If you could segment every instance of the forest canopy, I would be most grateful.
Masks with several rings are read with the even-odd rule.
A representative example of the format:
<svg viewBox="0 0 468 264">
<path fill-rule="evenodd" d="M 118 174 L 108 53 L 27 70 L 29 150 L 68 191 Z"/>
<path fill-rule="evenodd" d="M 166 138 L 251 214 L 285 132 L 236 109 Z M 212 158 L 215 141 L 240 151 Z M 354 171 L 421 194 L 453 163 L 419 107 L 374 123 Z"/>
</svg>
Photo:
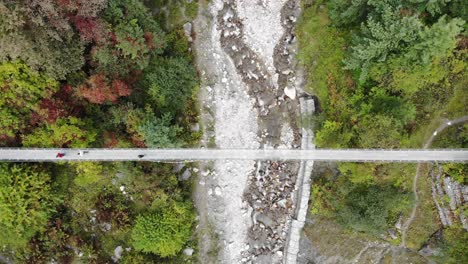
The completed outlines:
<svg viewBox="0 0 468 264">
<path fill-rule="evenodd" d="M 153 147 L 188 146 L 199 140 L 199 133 L 189 128 L 198 120 L 193 96 L 199 83 L 187 39 L 178 23 L 169 29 L 161 18 L 153 15 L 165 4 L 157 1 L 127 0 L 33 0 L 29 1 L 0 1 L 0 147 L 90 148 L 95 147 Z M 177 182 L 177 175 L 170 165 L 151 163 L 87 163 L 27 164 L 0 164 L 0 232 L 0 255 L 9 257 L 21 263 L 73 263 L 78 262 L 109 263 L 114 261 L 116 247 L 128 248 L 119 257 L 123 263 L 180 262 L 182 248 L 191 243 L 192 225 L 194 217 L 190 196 L 190 182 Z M 156 214 L 149 210 L 154 202 L 162 197 L 173 206 L 164 211 L 163 218 L 154 220 L 162 226 L 153 232 L 165 235 L 157 238 L 160 248 L 140 246 L 137 231 L 143 224 L 143 218 Z M 180 234 L 171 233 L 173 229 L 161 225 L 165 219 L 178 219 Z M 191 12 L 196 14 L 198 5 L 191 4 Z M 164 249 L 166 243 L 173 243 L 172 247 Z M 184 9 L 176 5 L 171 8 Z"/>
</svg>

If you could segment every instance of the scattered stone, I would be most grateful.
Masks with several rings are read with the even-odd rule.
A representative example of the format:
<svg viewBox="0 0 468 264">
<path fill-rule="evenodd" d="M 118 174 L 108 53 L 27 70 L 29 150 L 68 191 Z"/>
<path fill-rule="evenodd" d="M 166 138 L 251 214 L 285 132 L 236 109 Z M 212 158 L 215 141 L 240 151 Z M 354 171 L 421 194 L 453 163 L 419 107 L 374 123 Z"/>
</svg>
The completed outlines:
<svg viewBox="0 0 468 264">
<path fill-rule="evenodd" d="M 401 213 L 396 223 L 395 224 L 395 228 L 399 231 L 401 230 L 402 226 L 402 216 Z"/>
<path fill-rule="evenodd" d="M 102 223 L 101 222 L 100 227 L 103 232 L 107 232 L 111 230 L 112 226 L 111 223 L 108 223 L 104 222 L 106 223 Z"/>
<path fill-rule="evenodd" d="M 282 71 L 281 73 L 285 75 L 288 75 L 293 72 L 289 69 L 286 70 Z"/>
<path fill-rule="evenodd" d="M 199 123 L 195 123 L 190 125 L 190 130 L 193 132 L 198 132 L 200 129 Z"/>
<path fill-rule="evenodd" d="M 393 229 L 389 229 L 388 232 L 390 236 L 393 240 L 397 239 L 397 237 L 395 233 L 395 230 Z"/>
<path fill-rule="evenodd" d="M 173 166 L 172 172 L 177 173 L 181 171 L 185 166 L 185 164 L 183 163 L 175 163 Z"/>
<path fill-rule="evenodd" d="M 192 256 L 192 255 L 194 251 L 192 248 L 187 248 L 183 250 L 183 254 L 187 255 L 188 256 Z"/>
<path fill-rule="evenodd" d="M 286 199 L 283 199 L 279 201 L 278 202 L 277 204 L 282 207 L 285 208 L 286 206 L 286 201 L 287 203 Z"/>
<path fill-rule="evenodd" d="M 195 167 L 192 169 L 194 173 L 198 173 L 199 171 L 199 169 Z"/>
<path fill-rule="evenodd" d="M 429 245 L 427 245 L 418 251 L 421 255 L 422 255 L 426 257 L 436 256 L 440 256 L 441 253 L 439 248 L 434 249 Z"/>
<path fill-rule="evenodd" d="M 183 174 L 179 176 L 179 180 L 187 180 L 191 177 L 191 173 L 189 169 L 186 169 L 183 173 Z"/>
<path fill-rule="evenodd" d="M 222 195 L 222 192 L 220 187 L 218 186 L 216 187 L 215 188 L 215 195 L 220 196 Z"/>
<path fill-rule="evenodd" d="M 121 246 L 117 246 L 114 250 L 114 256 L 111 257 L 114 262 L 118 262 L 118 261 L 121 257 L 123 251 L 123 247 Z"/>
</svg>

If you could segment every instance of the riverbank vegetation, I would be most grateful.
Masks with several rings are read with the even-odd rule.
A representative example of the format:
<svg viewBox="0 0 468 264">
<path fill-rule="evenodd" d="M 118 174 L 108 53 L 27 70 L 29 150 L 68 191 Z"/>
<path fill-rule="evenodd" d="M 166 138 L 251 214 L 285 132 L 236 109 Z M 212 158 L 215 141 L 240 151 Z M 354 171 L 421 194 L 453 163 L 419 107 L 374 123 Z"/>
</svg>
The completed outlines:
<svg viewBox="0 0 468 264">
<path fill-rule="evenodd" d="M 466 33 L 468 14 L 464 1 L 352 1 L 344 0 L 314 1 L 302 0 L 304 13 L 297 30 L 300 46 L 299 58 L 307 74 L 307 89 L 318 97 L 321 112 L 316 116 L 315 129 L 317 146 L 324 148 L 421 148 L 436 128 L 442 123 L 468 114 L 467 56 L 468 40 Z M 400 242 L 398 236 L 394 241 L 388 237 L 388 229 L 392 229 L 402 215 L 405 220 L 412 207 L 412 181 L 415 171 L 413 164 L 370 164 L 344 163 L 338 165 L 338 175 L 321 175 L 314 182 L 311 199 L 311 214 L 332 218 L 348 229 L 384 236 L 395 244 Z M 430 180 L 423 176 L 427 183 L 421 185 L 420 191 L 425 200 L 421 204 L 425 217 L 420 217 L 411 225 L 424 229 L 408 236 L 408 246 L 418 250 L 439 227 L 436 211 L 431 200 Z M 462 124 L 447 130 L 436 139 L 434 146 L 443 148 L 468 147 L 467 126 Z M 465 183 L 467 175 L 454 175 L 458 171 L 466 171 L 465 169 L 447 170 L 448 176 L 452 176 Z"/>
<path fill-rule="evenodd" d="M 154 15 L 142 0 L 112 0 L 40 1 L 9 1 L 0 3 L 0 147 L 52 147 L 63 148 L 108 147 L 188 147 L 199 139 L 200 133 L 191 129 L 197 121 L 195 101 L 198 79 L 188 41 L 183 32 L 182 25 L 175 25 L 169 29 L 161 25 L 164 21 Z M 172 165 L 141 162 L 106 163 L 85 162 L 81 163 L 33 164 L 0 164 L 0 254 L 22 263 L 73 263 L 82 261 L 92 263 L 109 263 L 118 259 L 123 263 L 179 263 L 192 261 L 180 252 L 186 247 L 195 247 L 191 234 L 195 216 L 190 197 L 191 181 L 179 182 Z M 184 10 L 192 17 L 196 14 L 198 5 L 195 1 Z M 145 1 L 152 8 L 165 8 L 160 1 Z"/>
</svg>

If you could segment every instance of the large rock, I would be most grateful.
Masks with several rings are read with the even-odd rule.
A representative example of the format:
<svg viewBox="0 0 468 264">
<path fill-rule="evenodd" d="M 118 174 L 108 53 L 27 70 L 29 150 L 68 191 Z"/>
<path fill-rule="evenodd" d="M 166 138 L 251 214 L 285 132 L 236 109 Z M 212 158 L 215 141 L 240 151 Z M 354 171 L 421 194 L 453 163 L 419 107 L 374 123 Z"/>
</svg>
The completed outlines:
<svg viewBox="0 0 468 264">
<path fill-rule="evenodd" d="M 256 218 L 257 221 L 264 224 L 265 226 L 272 227 L 275 225 L 273 220 L 271 218 L 264 214 L 260 213 L 259 213 Z"/>
<path fill-rule="evenodd" d="M 183 25 L 184 32 L 189 42 L 193 41 L 192 40 L 192 36 L 191 38 L 192 32 L 192 23 L 188 22 Z"/>
<path fill-rule="evenodd" d="M 118 262 L 118 261 L 121 257 L 123 250 L 122 246 L 119 246 L 114 249 L 114 256 L 111 257 L 114 262 Z"/>
<path fill-rule="evenodd" d="M 192 256 L 192 255 L 194 251 L 192 248 L 187 248 L 183 250 L 183 253 L 188 256 Z"/>
<path fill-rule="evenodd" d="M 295 88 L 287 87 L 285 87 L 284 90 L 284 94 L 288 97 L 293 100 L 296 98 L 296 92 Z"/>
</svg>

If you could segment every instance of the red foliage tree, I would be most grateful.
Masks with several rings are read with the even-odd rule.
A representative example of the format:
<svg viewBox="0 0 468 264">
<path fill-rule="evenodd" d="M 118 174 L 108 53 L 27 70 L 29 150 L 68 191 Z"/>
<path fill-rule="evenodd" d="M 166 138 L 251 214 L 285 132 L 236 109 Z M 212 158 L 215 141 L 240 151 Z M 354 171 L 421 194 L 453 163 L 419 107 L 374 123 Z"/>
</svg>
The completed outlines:
<svg viewBox="0 0 468 264">
<path fill-rule="evenodd" d="M 156 48 L 154 44 L 154 37 L 152 33 L 150 32 L 146 32 L 144 33 L 145 43 L 151 51 L 154 51 Z"/>
<path fill-rule="evenodd" d="M 89 42 L 93 41 L 96 43 L 100 43 L 104 41 L 106 37 L 106 32 L 105 28 L 100 20 L 96 18 L 85 17 L 81 16 L 74 16 L 72 20 L 80 35 L 80 39 L 83 41 L 89 41 Z"/>
<path fill-rule="evenodd" d="M 117 146 L 119 142 L 119 141 L 115 133 L 114 132 L 110 132 L 106 131 L 103 133 L 104 143 L 104 147 L 107 148 L 113 148 Z"/>
<path fill-rule="evenodd" d="M 101 74 L 96 74 L 90 76 L 86 83 L 78 89 L 80 95 L 85 98 L 91 103 L 102 104 L 106 102 L 116 103 L 119 97 L 125 96 L 129 96 L 131 94 L 131 90 L 129 86 L 123 81 L 119 80 L 114 80 L 109 83 L 109 82 L 105 75 Z"/>
<path fill-rule="evenodd" d="M 73 96 L 73 88 L 69 85 L 65 85 L 60 88 L 60 90 L 53 95 L 47 99 L 43 99 L 39 104 L 39 109 L 32 113 L 30 123 L 34 125 L 40 123 L 48 123 L 50 124 L 55 123 L 58 118 L 70 116 L 79 116 L 82 111 L 82 106 Z"/>
<path fill-rule="evenodd" d="M 113 91 L 114 91 L 120 96 L 128 96 L 131 94 L 131 90 L 129 86 L 124 82 L 120 80 L 113 80 L 111 86 Z"/>
</svg>

